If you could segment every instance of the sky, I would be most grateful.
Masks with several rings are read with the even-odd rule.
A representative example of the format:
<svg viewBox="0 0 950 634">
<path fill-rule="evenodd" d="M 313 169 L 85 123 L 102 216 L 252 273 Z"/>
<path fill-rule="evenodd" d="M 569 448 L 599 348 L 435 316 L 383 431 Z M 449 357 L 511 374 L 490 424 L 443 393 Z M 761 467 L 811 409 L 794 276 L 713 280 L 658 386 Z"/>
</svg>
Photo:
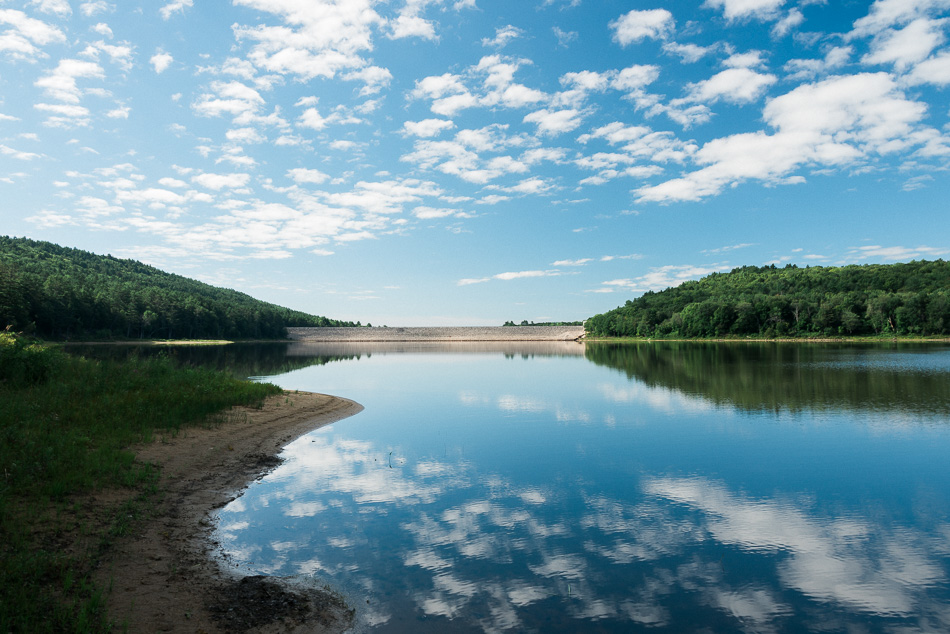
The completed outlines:
<svg viewBox="0 0 950 634">
<path fill-rule="evenodd" d="M 839 265 L 945 258 L 950 254 L 950 89 L 950 0 L 724 0 L 647 2 L 599 0 L 0 0 L 0 232 L 126 258 L 307 312 L 376 325 L 500 325 L 504 322 L 582 320 L 650 291 L 745 265 Z"/>
</svg>

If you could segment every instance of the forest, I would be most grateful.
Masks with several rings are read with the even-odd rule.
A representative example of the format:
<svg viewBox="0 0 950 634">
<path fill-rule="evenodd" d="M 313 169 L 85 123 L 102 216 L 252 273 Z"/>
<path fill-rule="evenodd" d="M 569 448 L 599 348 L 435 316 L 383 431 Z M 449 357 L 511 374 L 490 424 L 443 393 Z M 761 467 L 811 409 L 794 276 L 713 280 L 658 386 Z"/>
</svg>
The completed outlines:
<svg viewBox="0 0 950 634">
<path fill-rule="evenodd" d="M 288 327 L 353 326 L 357 324 L 316 316 L 260 301 L 240 292 L 216 287 L 163 271 L 133 260 L 104 256 L 47 242 L 0 236 L 0 330 L 6 327 L 40 337 L 59 340 L 80 339 L 271 339 L 284 338 Z"/>
<path fill-rule="evenodd" d="M 727 273 L 717 273 L 658 292 L 649 292 L 613 310 L 593 316 L 584 323 L 588 336 L 598 337 L 687 338 L 752 337 L 935 336 L 950 335 L 950 262 L 938 260 L 891 264 L 852 265 L 840 267 L 744 266 Z"/>
</svg>

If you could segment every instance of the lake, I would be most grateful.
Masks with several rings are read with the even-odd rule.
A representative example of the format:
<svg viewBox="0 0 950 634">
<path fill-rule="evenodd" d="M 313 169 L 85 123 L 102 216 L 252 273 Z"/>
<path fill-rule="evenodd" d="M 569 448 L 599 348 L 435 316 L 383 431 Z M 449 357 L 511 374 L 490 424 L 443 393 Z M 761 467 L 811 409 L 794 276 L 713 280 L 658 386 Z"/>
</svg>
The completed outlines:
<svg viewBox="0 0 950 634">
<path fill-rule="evenodd" d="M 364 404 L 364 412 L 300 438 L 285 448 L 284 463 L 219 512 L 216 537 L 230 562 L 248 574 L 312 577 L 339 589 L 357 609 L 360 630 L 378 632 L 656 632 L 911 632 L 950 631 L 950 346 L 937 344 L 655 343 L 623 344 L 529 343 L 525 344 L 304 344 L 172 352 L 177 355 L 231 355 L 212 361 L 284 387 L 340 395 Z"/>
</svg>

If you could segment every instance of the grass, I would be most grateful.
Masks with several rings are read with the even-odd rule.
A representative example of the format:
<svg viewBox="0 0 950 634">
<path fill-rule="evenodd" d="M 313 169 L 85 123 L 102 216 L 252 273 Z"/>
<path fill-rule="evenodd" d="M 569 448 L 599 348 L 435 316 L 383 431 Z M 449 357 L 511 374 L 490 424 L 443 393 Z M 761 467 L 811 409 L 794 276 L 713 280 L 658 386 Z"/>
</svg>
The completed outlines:
<svg viewBox="0 0 950 634">
<path fill-rule="evenodd" d="M 113 629 L 104 612 L 104 589 L 93 586 L 89 573 L 110 542 L 128 530 L 156 492 L 157 469 L 136 461 L 128 446 L 162 435 L 174 435 L 184 427 L 205 424 L 231 405 L 258 405 L 269 395 L 281 392 L 277 386 L 241 381 L 225 373 L 196 368 L 180 368 L 165 358 L 102 363 L 75 357 L 7 333 L 0 333 L 0 632 L 101 632 Z M 118 490 L 124 491 L 109 518 L 89 517 L 79 501 L 82 495 Z"/>
</svg>

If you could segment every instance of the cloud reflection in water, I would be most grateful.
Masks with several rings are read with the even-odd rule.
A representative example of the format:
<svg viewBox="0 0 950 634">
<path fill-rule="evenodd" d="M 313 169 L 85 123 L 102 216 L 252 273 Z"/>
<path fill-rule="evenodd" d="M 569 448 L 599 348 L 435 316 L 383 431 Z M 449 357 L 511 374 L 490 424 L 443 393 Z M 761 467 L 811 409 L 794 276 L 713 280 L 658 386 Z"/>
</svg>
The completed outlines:
<svg viewBox="0 0 950 634">
<path fill-rule="evenodd" d="M 432 461 L 389 466 L 388 452 L 368 443 L 317 433 L 293 443 L 286 451 L 287 461 L 257 488 L 222 511 L 219 535 L 228 553 L 255 571 L 270 574 L 317 574 L 345 586 L 351 594 L 369 597 L 371 606 L 361 616 L 365 625 L 384 626 L 398 610 L 411 612 L 401 618 L 456 619 L 490 632 L 543 626 L 545 615 L 554 611 L 577 621 L 683 628 L 682 601 L 692 601 L 700 619 L 715 614 L 736 631 L 778 631 L 793 623 L 820 623 L 829 618 L 858 623 L 862 613 L 888 617 L 905 626 L 929 624 L 950 628 L 950 617 L 928 590 L 946 587 L 947 528 L 940 540 L 906 528 L 876 525 L 871 517 L 828 517 L 788 500 L 748 498 L 711 479 L 679 477 L 644 477 L 627 500 L 598 494 L 584 494 L 508 481 L 495 474 L 480 473 L 473 463 Z M 256 528 L 249 520 L 264 505 L 280 508 L 281 521 L 271 512 Z"/>
</svg>

